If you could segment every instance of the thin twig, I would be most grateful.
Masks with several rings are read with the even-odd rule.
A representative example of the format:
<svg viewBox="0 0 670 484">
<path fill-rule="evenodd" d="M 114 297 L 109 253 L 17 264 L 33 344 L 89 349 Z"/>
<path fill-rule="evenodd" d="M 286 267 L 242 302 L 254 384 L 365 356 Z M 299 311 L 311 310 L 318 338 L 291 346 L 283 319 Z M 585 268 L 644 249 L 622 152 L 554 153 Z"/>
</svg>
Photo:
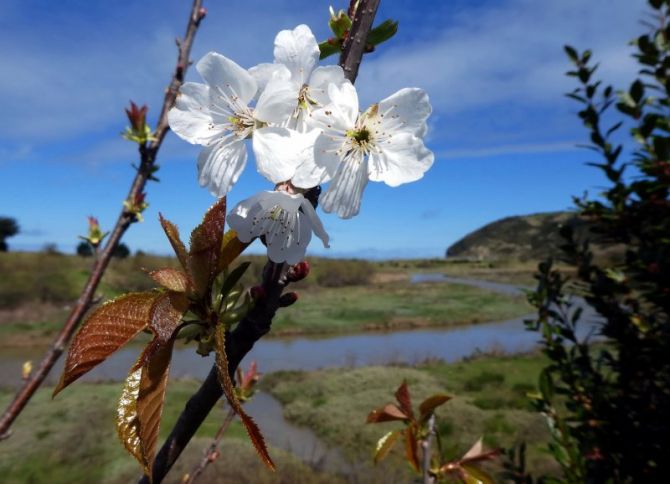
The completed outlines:
<svg viewBox="0 0 670 484">
<path fill-rule="evenodd" d="M 426 438 L 421 442 L 422 450 L 422 462 L 423 480 L 424 484 L 435 484 L 435 478 L 430 471 L 431 467 L 431 461 L 432 441 L 435 435 L 435 416 L 433 413 L 427 422 L 428 432 Z"/>
<path fill-rule="evenodd" d="M 60 356 L 91 305 L 97 288 L 116 248 L 124 233 L 136 219 L 135 215 L 124 209 L 121 212 L 106 244 L 95 261 L 88 279 L 76 303 L 72 309 L 63 327 L 57 336 L 37 369 L 18 391 L 0 419 L 0 440 L 10 436 L 10 427 L 39 387 Z M 155 140 L 148 145 L 141 145 L 139 149 L 140 157 L 140 165 L 130 187 L 127 200 L 135 200 L 142 192 L 153 170 L 156 156 L 169 129 L 167 114 L 174 103 L 189 63 L 190 51 L 198 28 L 205 15 L 201 0 L 194 0 L 189 16 L 185 37 L 179 46 L 178 59 L 172 79 L 165 93 L 163 105 L 154 134 Z"/>
<path fill-rule="evenodd" d="M 208 464 L 212 463 L 217 458 L 219 453 L 218 448 L 223 437 L 229 426 L 236 415 L 235 409 L 231 408 L 228 412 L 223 423 L 217 432 L 214 439 L 210 445 L 206 450 L 199 464 L 193 469 L 191 473 L 185 476 L 184 484 L 192 484 L 204 471 Z"/>
<path fill-rule="evenodd" d="M 272 320 L 279 306 L 279 298 L 286 285 L 281 276 L 285 269 L 285 264 L 275 264 L 269 260 L 264 269 L 262 286 L 265 290 L 266 298 L 254 307 L 240 322 L 226 339 L 226 352 L 228 356 L 230 374 L 233 379 L 238 365 L 258 340 L 270 331 Z M 158 453 L 154 462 L 151 482 L 159 484 L 165 476 L 206 417 L 223 393 L 217 377 L 215 365 L 198 391 L 190 398 L 170 434 Z M 361 0 L 350 33 L 354 38 L 361 39 L 364 46 L 380 0 Z M 355 66 L 355 71 L 351 70 L 344 74 L 354 83 L 364 49 L 349 48 L 343 54 L 340 60 L 340 66 Z M 145 475 L 139 480 L 140 484 L 149 484 L 149 478 Z"/>
</svg>

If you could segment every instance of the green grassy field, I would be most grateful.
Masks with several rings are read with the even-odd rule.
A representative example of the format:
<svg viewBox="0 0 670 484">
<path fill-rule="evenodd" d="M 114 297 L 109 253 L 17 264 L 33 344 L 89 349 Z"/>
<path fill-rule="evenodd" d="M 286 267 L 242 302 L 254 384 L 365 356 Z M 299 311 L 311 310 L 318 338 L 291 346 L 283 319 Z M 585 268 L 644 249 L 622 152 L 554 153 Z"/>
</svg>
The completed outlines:
<svg viewBox="0 0 670 484">
<path fill-rule="evenodd" d="M 294 423 L 310 427 L 327 443 L 341 448 L 350 459 L 359 459 L 363 456 L 371 457 L 377 439 L 390 430 L 401 427 L 398 422 L 370 425 L 365 424 L 366 415 L 373 409 L 394 401 L 393 394 L 403 380 L 407 381 L 415 404 L 437 392 L 447 393 L 454 398 L 438 409 L 438 430 L 451 454 L 459 457 L 481 436 L 489 447 L 510 447 L 524 440 L 528 445 L 528 466 L 530 470 L 541 473 L 555 471 L 554 463 L 544 450 L 549 437 L 544 419 L 529 408 L 526 393 L 533 390 L 540 370 L 546 363 L 543 357 L 536 355 L 496 357 L 488 356 L 453 364 L 431 362 L 415 367 L 376 367 L 308 372 L 283 372 L 270 375 L 262 384 L 284 404 L 285 417 Z M 398 462 L 403 460 L 401 446 L 389 459 Z"/>
<path fill-rule="evenodd" d="M 51 396 L 52 388 L 43 388 L 39 390 L 13 427 L 13 436 L 0 444 L 0 481 L 7 484 L 42 483 L 118 483 L 136 482 L 141 474 L 140 466 L 123 448 L 116 435 L 115 426 L 115 407 L 120 393 L 121 383 L 84 384 L 75 383 L 52 401 Z M 273 483 L 287 482 L 308 483 L 339 482 L 336 477 L 314 471 L 285 452 L 271 448 L 271 453 L 278 467 L 276 474 L 266 470 L 256 455 L 240 423 L 234 421 L 223 440 L 221 457 L 202 474 L 199 482 L 227 483 L 234 482 Z M 198 462 L 225 416 L 223 405 L 218 405 L 198 431 L 195 438 L 164 482 L 177 483 Z M 169 432 L 188 398 L 200 385 L 195 381 L 170 382 L 161 427 L 161 442 Z M 6 406 L 12 394 L 9 390 L 0 390 L 0 405 Z"/>
<path fill-rule="evenodd" d="M 443 269 L 451 265 L 428 261 L 415 261 L 397 266 L 391 263 L 372 263 L 363 261 L 316 259 L 312 260 L 312 270 L 308 278 L 290 287 L 301 295 L 298 303 L 279 312 L 273 325 L 273 335 L 304 334 L 310 335 L 434 326 L 447 326 L 499 320 L 527 314 L 531 310 L 523 297 L 512 297 L 466 286 L 433 283 L 411 284 L 408 279 L 415 272 L 448 272 Z M 0 279 L 0 346 L 19 346 L 48 344 L 61 326 L 86 279 L 91 262 L 90 258 L 39 253 L 0 253 L 0 273 L 8 275 Z M 113 259 L 97 293 L 105 300 L 125 292 L 151 289 L 153 283 L 143 270 L 177 265 L 174 258 L 140 255 L 121 260 Z M 249 286 L 257 283 L 263 262 L 262 257 L 248 257 L 253 264 L 243 280 Z"/>
</svg>

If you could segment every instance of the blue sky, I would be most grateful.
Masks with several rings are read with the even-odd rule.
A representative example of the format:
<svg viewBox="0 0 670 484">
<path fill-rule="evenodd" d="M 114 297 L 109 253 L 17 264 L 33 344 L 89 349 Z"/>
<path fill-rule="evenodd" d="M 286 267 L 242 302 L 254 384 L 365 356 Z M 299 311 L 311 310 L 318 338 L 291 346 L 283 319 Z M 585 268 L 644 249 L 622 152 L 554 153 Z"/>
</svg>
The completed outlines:
<svg viewBox="0 0 670 484">
<path fill-rule="evenodd" d="M 316 242 L 309 248 L 312 254 L 340 256 L 396 257 L 442 256 L 446 247 L 479 226 L 505 216 L 570 208 L 572 195 L 597 192 L 604 181 L 597 170 L 584 165 L 594 154 L 574 146 L 587 138 L 575 115 L 577 106 L 562 95 L 575 85 L 562 75 L 569 67 L 561 47 L 566 43 L 593 50 L 605 81 L 624 88 L 637 72 L 627 42 L 641 33 L 646 9 L 644 0 L 382 0 L 377 21 L 391 17 L 401 22 L 397 36 L 364 59 L 357 85 L 362 105 L 368 105 L 408 85 L 426 89 L 434 108 L 426 145 L 436 153 L 436 163 L 421 181 L 395 188 L 370 182 L 365 194 L 360 215 L 348 221 L 323 213 L 322 219 L 331 236 L 331 249 L 326 251 Z M 102 1 L 82 0 L 1 0 L 0 5 L 0 91 L 3 97 L 0 125 L 0 214 L 17 218 L 23 233 L 9 240 L 10 247 L 30 251 L 50 242 L 70 252 L 86 229 L 86 215 L 96 215 L 107 230 L 114 224 L 133 174 L 130 164 L 136 160 L 135 146 L 118 135 L 127 124 L 123 110 L 130 99 L 149 106 L 149 121 L 154 124 L 175 59 L 174 36 L 183 34 L 189 0 Z M 273 39 L 278 31 L 306 22 L 320 40 L 327 37 L 328 0 L 213 0 L 204 2 L 209 12 L 198 34 L 192 56 L 195 61 L 210 50 L 218 51 L 246 67 L 272 60 Z M 149 184 L 146 222 L 132 226 L 123 240 L 133 249 L 166 254 L 170 249 L 157 222 L 158 210 L 187 232 L 214 200 L 196 181 L 195 159 L 199 150 L 170 134 L 159 153 L 160 183 Z M 228 197 L 230 205 L 270 186 L 250 164 Z M 190 70 L 188 80 L 199 81 L 196 71 Z M 345 1 L 331 1 L 336 8 L 346 8 Z"/>
</svg>

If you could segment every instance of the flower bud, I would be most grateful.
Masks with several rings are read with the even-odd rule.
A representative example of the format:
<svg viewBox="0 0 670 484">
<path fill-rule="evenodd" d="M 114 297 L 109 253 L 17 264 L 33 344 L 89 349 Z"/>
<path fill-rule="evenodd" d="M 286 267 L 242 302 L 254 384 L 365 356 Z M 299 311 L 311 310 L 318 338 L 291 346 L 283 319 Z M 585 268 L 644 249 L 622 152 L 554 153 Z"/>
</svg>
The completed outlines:
<svg viewBox="0 0 670 484">
<path fill-rule="evenodd" d="M 289 292 L 282 295 L 279 300 L 279 307 L 287 307 L 293 305 L 298 299 L 299 298 L 297 293 L 295 292 Z"/>
<path fill-rule="evenodd" d="M 297 282 L 307 277 L 310 271 L 310 264 L 306 261 L 302 261 L 294 265 L 289 268 L 287 273 L 286 278 L 288 282 Z"/>
</svg>

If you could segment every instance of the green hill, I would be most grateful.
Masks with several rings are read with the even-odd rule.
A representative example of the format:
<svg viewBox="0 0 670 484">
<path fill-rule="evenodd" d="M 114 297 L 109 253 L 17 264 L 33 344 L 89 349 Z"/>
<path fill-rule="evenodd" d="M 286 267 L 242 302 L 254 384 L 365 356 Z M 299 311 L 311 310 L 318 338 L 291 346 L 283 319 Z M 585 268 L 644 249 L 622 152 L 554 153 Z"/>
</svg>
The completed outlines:
<svg viewBox="0 0 670 484">
<path fill-rule="evenodd" d="M 575 224 L 583 226 L 571 212 L 551 212 L 519 216 L 514 216 L 501 219 L 488 224 L 472 232 L 449 247 L 446 252 L 446 256 L 450 258 L 477 260 L 518 260 L 522 261 L 539 260 L 558 254 L 559 248 L 563 241 L 559 233 L 560 225 Z"/>
</svg>

